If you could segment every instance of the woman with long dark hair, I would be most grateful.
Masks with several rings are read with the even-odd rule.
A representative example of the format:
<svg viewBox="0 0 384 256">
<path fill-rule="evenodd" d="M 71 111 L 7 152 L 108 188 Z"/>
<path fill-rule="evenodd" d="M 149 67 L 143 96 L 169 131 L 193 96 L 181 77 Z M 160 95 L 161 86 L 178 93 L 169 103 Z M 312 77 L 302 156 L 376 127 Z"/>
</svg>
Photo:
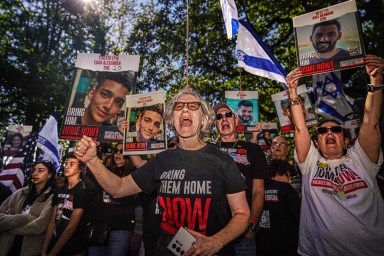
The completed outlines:
<svg viewBox="0 0 384 256">
<path fill-rule="evenodd" d="M 47 160 L 42 162 L 36 162 L 33 166 L 31 174 L 31 181 L 29 185 L 20 189 L 7 198 L 0 207 L 0 255 L 36 255 L 40 254 L 44 239 L 46 230 L 52 210 L 51 203 L 55 185 L 55 170 L 53 164 Z"/>
</svg>

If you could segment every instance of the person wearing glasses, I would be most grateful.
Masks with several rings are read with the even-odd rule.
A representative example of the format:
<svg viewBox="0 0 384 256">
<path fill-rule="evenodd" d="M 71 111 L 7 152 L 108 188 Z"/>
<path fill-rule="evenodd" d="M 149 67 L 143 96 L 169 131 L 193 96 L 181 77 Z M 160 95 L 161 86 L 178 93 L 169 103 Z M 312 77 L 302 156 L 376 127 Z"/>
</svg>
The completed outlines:
<svg viewBox="0 0 384 256">
<path fill-rule="evenodd" d="M 52 211 L 51 204 L 55 186 L 55 170 L 53 164 L 47 161 L 33 163 L 31 174 L 31 180 L 29 185 L 18 190 L 5 200 L 0 207 L 0 255 L 39 255 L 42 248 L 48 224 Z"/>
<path fill-rule="evenodd" d="M 346 50 L 341 48 L 336 48 L 336 44 L 338 40 L 340 40 L 342 35 L 340 22 L 336 19 L 334 19 L 314 24 L 312 29 L 312 33 L 310 36 L 310 40 L 315 50 L 315 56 L 309 59 L 309 64 L 315 64 L 332 60 L 346 59 L 350 57 L 350 53 Z"/>
<path fill-rule="evenodd" d="M 115 198 L 107 192 L 97 185 L 97 191 L 94 191 L 93 206 L 91 221 L 92 224 L 106 224 L 108 227 L 108 233 L 106 241 L 101 244 L 91 244 L 88 250 L 88 256 L 107 255 L 127 255 L 130 245 L 131 235 L 133 228 L 135 217 L 135 212 L 136 202 L 134 196 L 119 198 Z M 128 176 L 135 168 L 127 156 L 123 156 L 123 144 L 119 143 L 112 150 L 111 166 L 107 167 L 110 171 L 120 177 Z M 90 178 L 97 184 L 97 182 L 92 174 L 90 173 Z"/>
<path fill-rule="evenodd" d="M 272 141 L 270 149 L 271 154 L 267 156 L 268 163 L 272 163 L 270 162 L 275 159 L 278 160 L 282 160 L 288 163 L 291 167 L 290 174 L 291 180 L 290 184 L 297 192 L 300 196 L 301 190 L 301 175 L 299 169 L 296 164 L 295 164 L 293 159 L 288 158 L 288 153 L 290 149 L 288 142 L 284 137 L 280 136 L 276 136 Z"/>
<path fill-rule="evenodd" d="M 346 146 L 342 127 L 338 122 L 331 120 L 323 122 L 317 127 L 315 143 L 311 142 L 310 134 L 306 126 L 297 93 L 298 80 L 303 75 L 299 68 L 291 71 L 287 77 L 291 107 L 295 128 L 295 159 L 299 166 L 302 174 L 302 201 L 298 252 L 302 255 L 384 255 L 383 239 L 384 235 L 384 202 L 381 197 L 375 178 L 383 161 L 383 156 L 380 148 L 381 138 L 379 126 L 379 119 L 382 107 L 382 91 L 377 89 L 383 88 L 381 75 L 382 69 L 371 60 L 365 58 L 366 70 L 370 78 L 364 110 L 364 116 L 357 139 L 354 145 L 344 153 Z"/>
<path fill-rule="evenodd" d="M 218 148 L 231 156 L 234 160 L 245 179 L 248 189 L 246 193 L 247 201 L 251 211 L 250 225 L 244 234 L 236 240 L 235 248 L 237 256 L 255 255 L 256 253 L 255 234 L 257 230 L 257 226 L 262 212 L 264 201 L 264 179 L 268 178 L 268 169 L 265 155 L 259 145 L 254 143 L 238 140 L 236 132 L 236 127 L 238 123 L 238 119 L 230 107 L 224 103 L 220 102 L 213 107 L 216 114 L 216 128 L 220 135 L 220 139 L 217 144 Z"/>
<path fill-rule="evenodd" d="M 182 255 L 235 255 L 231 241 L 243 233 L 249 224 L 249 208 L 247 204 L 245 193 L 246 186 L 239 170 L 232 158 L 211 144 L 204 142 L 203 138 L 209 134 L 213 121 L 214 111 L 200 94 L 190 89 L 185 89 L 174 96 L 166 105 L 165 118 L 169 128 L 177 134 L 179 141 L 178 147 L 172 150 L 167 150 L 158 154 L 146 164 L 134 171 L 131 175 L 121 178 L 107 171 L 96 156 L 96 145 L 91 138 L 84 136 L 77 146 L 75 152 L 78 158 L 86 163 L 104 189 L 115 197 L 132 195 L 142 191 L 147 194 L 157 191 L 157 198 L 163 215 L 161 225 L 161 235 L 154 255 L 174 255 L 167 247 L 179 228 L 183 227 L 196 238 L 196 242 Z"/>
</svg>

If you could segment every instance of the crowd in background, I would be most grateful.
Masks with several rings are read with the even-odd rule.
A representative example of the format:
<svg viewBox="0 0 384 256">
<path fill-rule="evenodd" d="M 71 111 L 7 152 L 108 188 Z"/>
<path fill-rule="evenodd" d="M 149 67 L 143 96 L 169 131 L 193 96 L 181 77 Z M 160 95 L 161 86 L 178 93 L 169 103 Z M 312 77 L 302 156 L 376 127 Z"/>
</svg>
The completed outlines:
<svg viewBox="0 0 384 256">
<path fill-rule="evenodd" d="M 365 113 L 358 139 L 353 144 L 338 122 L 326 121 L 319 125 L 312 140 L 304 121 L 300 99 L 296 93 L 297 83 L 302 74 L 297 68 L 286 77 L 290 87 L 290 106 L 295 126 L 295 149 L 290 149 L 287 138 L 280 136 L 269 138 L 270 149 L 264 153 L 256 143 L 239 140 L 235 131 L 238 120 L 233 110 L 223 102 L 210 107 L 197 93 L 184 91 L 174 97 L 166 110 L 168 126 L 179 136 L 169 139 L 168 150 L 157 155 L 139 156 L 124 156 L 122 143 L 97 145 L 86 137 L 65 157 L 63 166 L 56 172 L 52 163 L 45 161 L 34 163 L 28 185 L 12 194 L 4 188 L 1 193 L 0 220 L 0 255 L 155 255 L 166 255 L 171 253 L 165 249 L 175 232 L 173 226 L 185 226 L 198 240 L 184 255 L 328 255 L 383 255 L 382 243 L 384 236 L 383 170 L 379 172 L 383 157 L 380 148 L 381 137 L 378 125 L 382 103 L 381 91 L 369 92 L 366 100 Z M 208 228 L 172 223 L 177 218 L 170 211 L 164 212 L 169 206 L 164 191 L 175 189 L 171 186 L 166 188 L 158 182 L 167 174 L 161 168 L 169 170 L 184 170 L 184 165 L 196 172 L 196 181 L 212 184 L 212 198 L 202 198 L 207 208 L 210 202 L 218 208 L 209 210 Z M 347 204 L 350 199 L 337 186 L 343 182 L 335 179 L 333 198 L 310 187 L 313 177 L 333 168 L 335 164 L 337 172 L 350 171 L 364 188 L 364 198 L 356 203 L 357 209 Z M 381 68 L 373 57 L 366 59 L 367 71 L 373 86 L 382 85 Z M 209 115 L 214 116 L 220 138 L 214 145 L 201 140 L 213 123 Z M 355 217 L 361 230 L 351 236 L 342 234 L 333 230 L 344 224 L 343 232 L 350 228 L 349 222 L 355 224 Z M 189 200 L 178 195 L 168 200 Z M 220 183 L 213 177 L 206 178 L 212 173 L 220 177 Z M 359 240 L 359 249 L 349 242 Z M 201 170 L 210 169 L 208 174 Z M 294 159 L 290 155 L 295 150 Z"/>
</svg>

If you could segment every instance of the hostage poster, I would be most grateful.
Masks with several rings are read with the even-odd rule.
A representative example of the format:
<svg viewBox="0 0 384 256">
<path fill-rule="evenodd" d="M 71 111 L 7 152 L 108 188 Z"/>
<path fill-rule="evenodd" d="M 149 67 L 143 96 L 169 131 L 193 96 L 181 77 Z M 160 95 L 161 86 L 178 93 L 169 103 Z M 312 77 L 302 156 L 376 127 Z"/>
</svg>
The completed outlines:
<svg viewBox="0 0 384 256">
<path fill-rule="evenodd" d="M 292 117 L 290 107 L 290 102 L 288 96 L 288 90 L 286 90 L 272 95 L 272 99 L 275 105 L 276 110 L 278 117 L 282 133 L 288 133 L 294 131 L 294 127 L 292 124 Z M 300 85 L 297 89 L 297 93 L 301 100 L 302 104 L 301 104 L 304 114 L 307 127 L 313 126 L 318 124 L 318 120 L 311 102 L 308 95 L 306 85 Z"/>
<path fill-rule="evenodd" d="M 9 125 L 6 136 L 3 151 L 3 156 L 7 157 L 11 157 L 15 155 L 17 151 L 23 147 L 28 139 L 32 131 L 32 126 L 26 125 Z"/>
<path fill-rule="evenodd" d="M 79 53 L 77 57 L 75 75 L 64 116 L 63 125 L 60 134 L 60 139 L 79 140 L 84 135 L 91 137 L 95 140 L 102 141 L 122 141 L 123 137 L 118 130 L 118 124 L 125 116 L 124 108 L 126 95 L 135 93 L 136 87 L 136 83 L 140 57 L 137 55 L 123 55 L 119 56 L 111 55 L 106 55 Z"/>
<path fill-rule="evenodd" d="M 238 124 L 236 128 L 236 132 L 241 132 L 250 133 L 255 131 L 255 127 L 258 122 L 259 118 L 258 116 L 259 112 L 258 99 L 258 91 L 225 91 L 226 104 L 232 109 L 236 115 L 238 119 Z"/>
<path fill-rule="evenodd" d="M 304 75 L 309 75 L 356 67 L 363 65 L 363 57 L 365 53 L 356 2 L 352 0 L 301 15 L 293 18 L 297 58 L 298 65 L 302 71 Z"/>
<path fill-rule="evenodd" d="M 166 128 L 164 120 L 165 98 L 165 91 L 158 91 L 158 92 L 130 95 L 126 95 L 126 114 L 127 126 L 124 132 L 124 141 L 123 154 L 128 155 L 132 155 L 153 154 L 158 153 L 166 149 Z"/>
</svg>

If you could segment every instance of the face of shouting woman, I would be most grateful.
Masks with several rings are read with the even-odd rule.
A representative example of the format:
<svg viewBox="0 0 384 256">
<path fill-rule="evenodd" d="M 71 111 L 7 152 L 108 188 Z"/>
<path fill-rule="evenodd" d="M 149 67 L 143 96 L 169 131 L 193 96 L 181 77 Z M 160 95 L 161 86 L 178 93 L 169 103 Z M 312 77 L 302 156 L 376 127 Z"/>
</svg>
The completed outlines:
<svg viewBox="0 0 384 256">
<path fill-rule="evenodd" d="M 173 114 L 173 118 L 176 131 L 178 135 L 182 138 L 190 138 L 195 137 L 199 138 L 202 124 L 202 115 L 203 117 L 202 109 L 200 103 L 197 98 L 193 95 L 189 94 L 182 94 L 178 99 L 174 106 Z"/>
</svg>

